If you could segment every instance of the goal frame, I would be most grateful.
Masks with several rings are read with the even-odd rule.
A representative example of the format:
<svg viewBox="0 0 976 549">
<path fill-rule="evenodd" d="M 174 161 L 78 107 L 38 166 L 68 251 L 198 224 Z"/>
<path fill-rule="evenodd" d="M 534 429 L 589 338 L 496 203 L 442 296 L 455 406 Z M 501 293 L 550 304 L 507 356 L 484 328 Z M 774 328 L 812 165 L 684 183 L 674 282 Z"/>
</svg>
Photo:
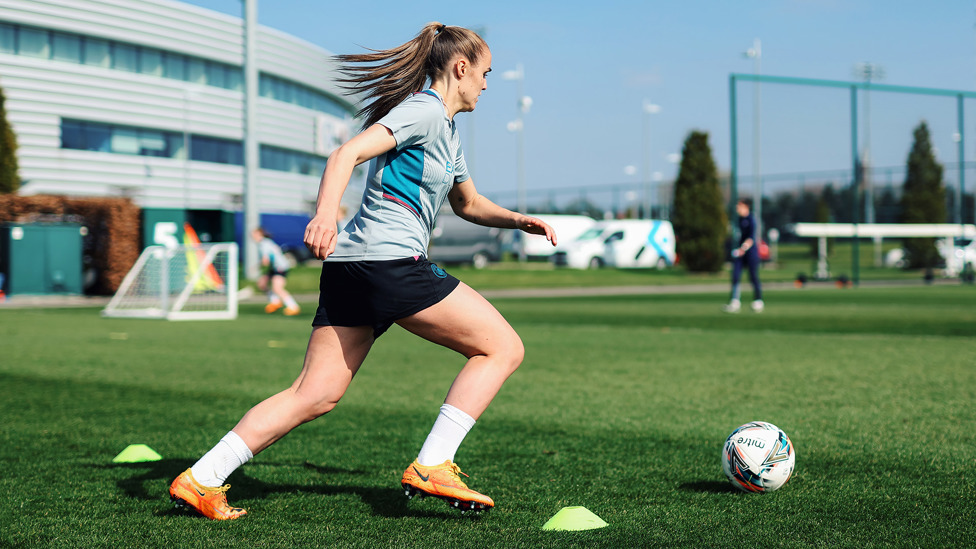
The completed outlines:
<svg viewBox="0 0 976 549">
<path fill-rule="evenodd" d="M 122 282 L 116 293 L 101 313 L 103 317 L 126 318 L 155 318 L 171 320 L 227 320 L 236 319 L 238 314 L 238 290 L 239 252 L 237 244 L 232 242 L 210 244 L 171 246 L 152 245 L 145 248 Z M 227 268 L 224 274 L 225 279 L 221 293 L 225 295 L 223 307 L 210 310 L 186 310 L 203 278 L 214 265 L 215 259 L 220 252 L 227 252 Z M 140 275 L 152 260 L 168 267 L 162 271 L 151 292 L 142 297 L 157 296 L 156 305 L 135 308 L 125 307 L 125 301 Z M 188 253 L 194 253 L 198 263 L 189 275 L 178 294 L 171 290 L 169 266 L 173 258 Z"/>
<path fill-rule="evenodd" d="M 807 78 L 751 74 L 731 73 L 729 77 L 730 127 L 730 190 L 729 219 L 735 219 L 734 208 L 738 198 L 738 165 L 737 82 L 753 82 L 757 87 L 761 84 L 777 84 L 848 89 L 850 94 L 850 134 L 852 173 L 854 180 L 850 182 L 852 186 L 858 185 L 857 175 L 860 162 L 858 138 L 858 91 L 871 92 L 885 92 L 914 95 L 947 97 L 956 99 L 957 129 L 957 161 L 959 168 L 959 180 L 956 218 L 959 225 L 963 226 L 963 201 L 965 194 L 965 139 L 964 100 L 976 98 L 976 92 L 971 91 L 881 84 L 873 82 L 852 82 Z M 852 238 L 852 281 L 855 286 L 859 285 L 860 267 L 859 238 Z M 859 217 L 859 192 L 853 192 L 853 223 L 855 227 L 862 222 Z M 753 198 L 761 204 L 762 195 Z"/>
</svg>

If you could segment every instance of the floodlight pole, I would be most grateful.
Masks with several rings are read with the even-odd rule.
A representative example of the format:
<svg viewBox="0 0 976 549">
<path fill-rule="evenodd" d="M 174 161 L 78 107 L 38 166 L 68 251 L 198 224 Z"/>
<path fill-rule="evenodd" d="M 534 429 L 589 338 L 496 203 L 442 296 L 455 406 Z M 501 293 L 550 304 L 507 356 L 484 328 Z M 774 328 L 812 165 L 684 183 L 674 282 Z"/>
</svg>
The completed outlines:
<svg viewBox="0 0 976 549">
<path fill-rule="evenodd" d="M 524 153 L 524 116 L 528 111 L 532 101 L 523 94 L 524 76 L 524 68 L 520 62 L 514 71 L 507 71 L 502 75 L 503 79 L 516 81 L 517 87 L 517 119 L 509 125 L 509 129 L 517 133 L 517 155 L 516 159 L 517 179 L 517 209 L 520 214 L 527 214 L 527 203 L 525 186 Z M 519 247 L 519 262 L 526 262 L 524 238 L 522 234 L 522 243 Z"/>
<path fill-rule="evenodd" d="M 651 168 L 650 135 L 650 116 L 660 112 L 660 106 L 652 103 L 645 99 L 642 104 L 643 120 L 643 170 L 642 177 L 644 188 L 645 198 L 644 203 L 645 215 L 648 220 L 653 218 L 652 212 L 655 202 L 653 198 L 650 166 Z"/>
<path fill-rule="evenodd" d="M 853 180 L 851 185 L 852 191 L 853 209 L 852 216 L 853 229 L 852 248 L 852 284 L 857 287 L 859 283 L 859 234 L 858 230 L 860 199 L 859 198 L 860 191 L 858 177 L 859 154 L 858 150 L 857 109 L 857 86 L 853 84 L 850 88 L 851 96 L 851 110 L 850 114 L 851 124 L 852 178 Z"/>
<path fill-rule="evenodd" d="M 964 117 L 964 112 L 963 108 L 964 102 L 964 97 L 961 93 L 957 95 L 957 133 L 958 137 L 957 146 L 957 158 L 959 169 L 958 198 L 956 208 L 956 213 L 957 219 L 961 227 L 965 225 L 963 203 L 965 196 L 964 192 L 965 182 L 965 172 Z M 962 229 L 960 234 L 963 234 Z"/>
<path fill-rule="evenodd" d="M 865 123 L 863 152 L 860 161 L 861 179 L 857 182 L 864 188 L 865 196 L 865 223 L 876 223 L 875 203 L 872 172 L 873 162 L 871 151 L 871 83 L 884 78 L 884 68 L 877 64 L 869 62 L 855 64 L 854 75 L 865 82 L 863 103 Z M 883 264 L 882 253 L 882 239 L 879 235 L 873 238 L 874 244 L 874 263 L 877 268 Z"/>
<path fill-rule="evenodd" d="M 871 84 L 884 78 L 885 71 L 883 67 L 875 63 L 863 62 L 855 65 L 854 72 L 856 78 L 864 81 L 864 102 L 865 136 L 861 165 L 865 173 L 872 163 L 871 146 L 871 112 L 870 108 Z M 865 221 L 869 223 L 876 222 L 873 193 L 873 186 L 871 178 L 859 182 L 864 185 L 865 195 Z"/>
<path fill-rule="evenodd" d="M 753 209 L 756 225 L 756 239 L 763 240 L 762 204 L 763 190 L 761 167 L 761 67 L 762 50 L 760 38 L 755 38 L 753 46 L 743 54 L 754 60 L 754 73 L 756 77 L 754 81 L 753 108 L 753 194 Z"/>
<path fill-rule="evenodd" d="M 243 192 L 244 214 L 244 231 L 242 238 L 245 248 L 244 259 L 245 277 L 252 280 L 259 276 L 257 245 L 249 236 L 259 225 L 258 192 L 258 170 L 257 113 L 258 75 L 256 60 L 257 42 L 257 0 L 244 0 L 244 78 L 245 84 L 244 107 L 244 184 Z"/>
<path fill-rule="evenodd" d="M 737 108 L 736 85 L 736 74 L 731 74 L 729 80 L 730 114 L 730 132 L 731 136 L 730 149 L 731 156 L 730 169 L 730 200 L 727 207 L 729 221 L 732 225 L 734 233 L 739 224 L 732 222 L 735 212 L 735 205 L 738 199 L 737 194 L 738 159 L 737 134 Z M 733 234 L 733 242 L 737 235 Z"/>
</svg>

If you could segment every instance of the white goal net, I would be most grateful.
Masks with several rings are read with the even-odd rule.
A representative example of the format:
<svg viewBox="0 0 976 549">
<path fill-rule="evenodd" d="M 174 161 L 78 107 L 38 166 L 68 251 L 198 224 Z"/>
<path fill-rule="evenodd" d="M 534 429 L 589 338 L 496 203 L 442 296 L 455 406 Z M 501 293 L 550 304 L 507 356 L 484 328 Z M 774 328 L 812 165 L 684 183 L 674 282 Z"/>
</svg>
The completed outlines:
<svg viewBox="0 0 976 549">
<path fill-rule="evenodd" d="M 162 318 L 172 320 L 215 320 L 236 318 L 238 310 L 238 248 L 236 243 L 214 243 L 176 247 L 153 246 L 147 247 L 124 279 L 116 294 L 102 312 L 103 317 Z"/>
</svg>

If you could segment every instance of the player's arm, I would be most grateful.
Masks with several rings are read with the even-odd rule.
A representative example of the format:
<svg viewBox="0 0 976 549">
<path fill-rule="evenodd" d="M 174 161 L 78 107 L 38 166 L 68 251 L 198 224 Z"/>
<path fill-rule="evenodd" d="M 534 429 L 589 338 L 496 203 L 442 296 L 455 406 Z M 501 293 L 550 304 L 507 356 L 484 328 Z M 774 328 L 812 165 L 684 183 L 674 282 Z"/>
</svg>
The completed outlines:
<svg viewBox="0 0 976 549">
<path fill-rule="evenodd" d="M 473 223 L 485 226 L 523 230 L 525 233 L 543 235 L 555 246 L 557 242 L 556 233 L 551 227 L 539 219 L 509 210 L 498 205 L 478 193 L 471 179 L 455 184 L 449 194 L 448 198 L 453 211 L 461 218 Z"/>
<path fill-rule="evenodd" d="M 334 251 L 338 229 L 337 224 L 340 202 L 355 167 L 396 147 L 396 141 L 391 131 L 381 124 L 375 124 L 335 150 L 329 158 L 320 183 L 314 216 L 307 226 L 304 239 L 305 244 L 316 258 L 324 259 Z"/>
<path fill-rule="evenodd" d="M 740 257 L 746 253 L 754 244 L 754 240 L 751 238 L 746 238 L 740 246 L 733 250 L 732 257 Z"/>
</svg>

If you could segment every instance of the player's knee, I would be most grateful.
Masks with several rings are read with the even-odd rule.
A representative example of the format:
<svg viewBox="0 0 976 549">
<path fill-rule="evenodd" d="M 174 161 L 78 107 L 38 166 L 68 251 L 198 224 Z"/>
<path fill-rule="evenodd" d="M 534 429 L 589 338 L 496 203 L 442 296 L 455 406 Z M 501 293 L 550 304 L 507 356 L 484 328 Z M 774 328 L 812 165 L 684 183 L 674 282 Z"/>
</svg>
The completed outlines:
<svg viewBox="0 0 976 549">
<path fill-rule="evenodd" d="M 525 352 L 524 345 L 520 337 L 514 333 L 509 337 L 501 348 L 500 356 L 502 364 L 508 369 L 510 373 L 514 372 L 520 365 L 523 361 Z"/>
<path fill-rule="evenodd" d="M 303 423 L 317 418 L 330 412 L 337 406 L 341 396 L 322 395 L 315 398 L 308 398 L 303 396 L 299 396 L 300 400 L 301 417 Z"/>
<path fill-rule="evenodd" d="M 337 406 L 338 402 L 336 401 L 321 401 L 323 402 L 312 403 L 305 407 L 305 421 L 310 421 L 330 412 Z"/>
</svg>

